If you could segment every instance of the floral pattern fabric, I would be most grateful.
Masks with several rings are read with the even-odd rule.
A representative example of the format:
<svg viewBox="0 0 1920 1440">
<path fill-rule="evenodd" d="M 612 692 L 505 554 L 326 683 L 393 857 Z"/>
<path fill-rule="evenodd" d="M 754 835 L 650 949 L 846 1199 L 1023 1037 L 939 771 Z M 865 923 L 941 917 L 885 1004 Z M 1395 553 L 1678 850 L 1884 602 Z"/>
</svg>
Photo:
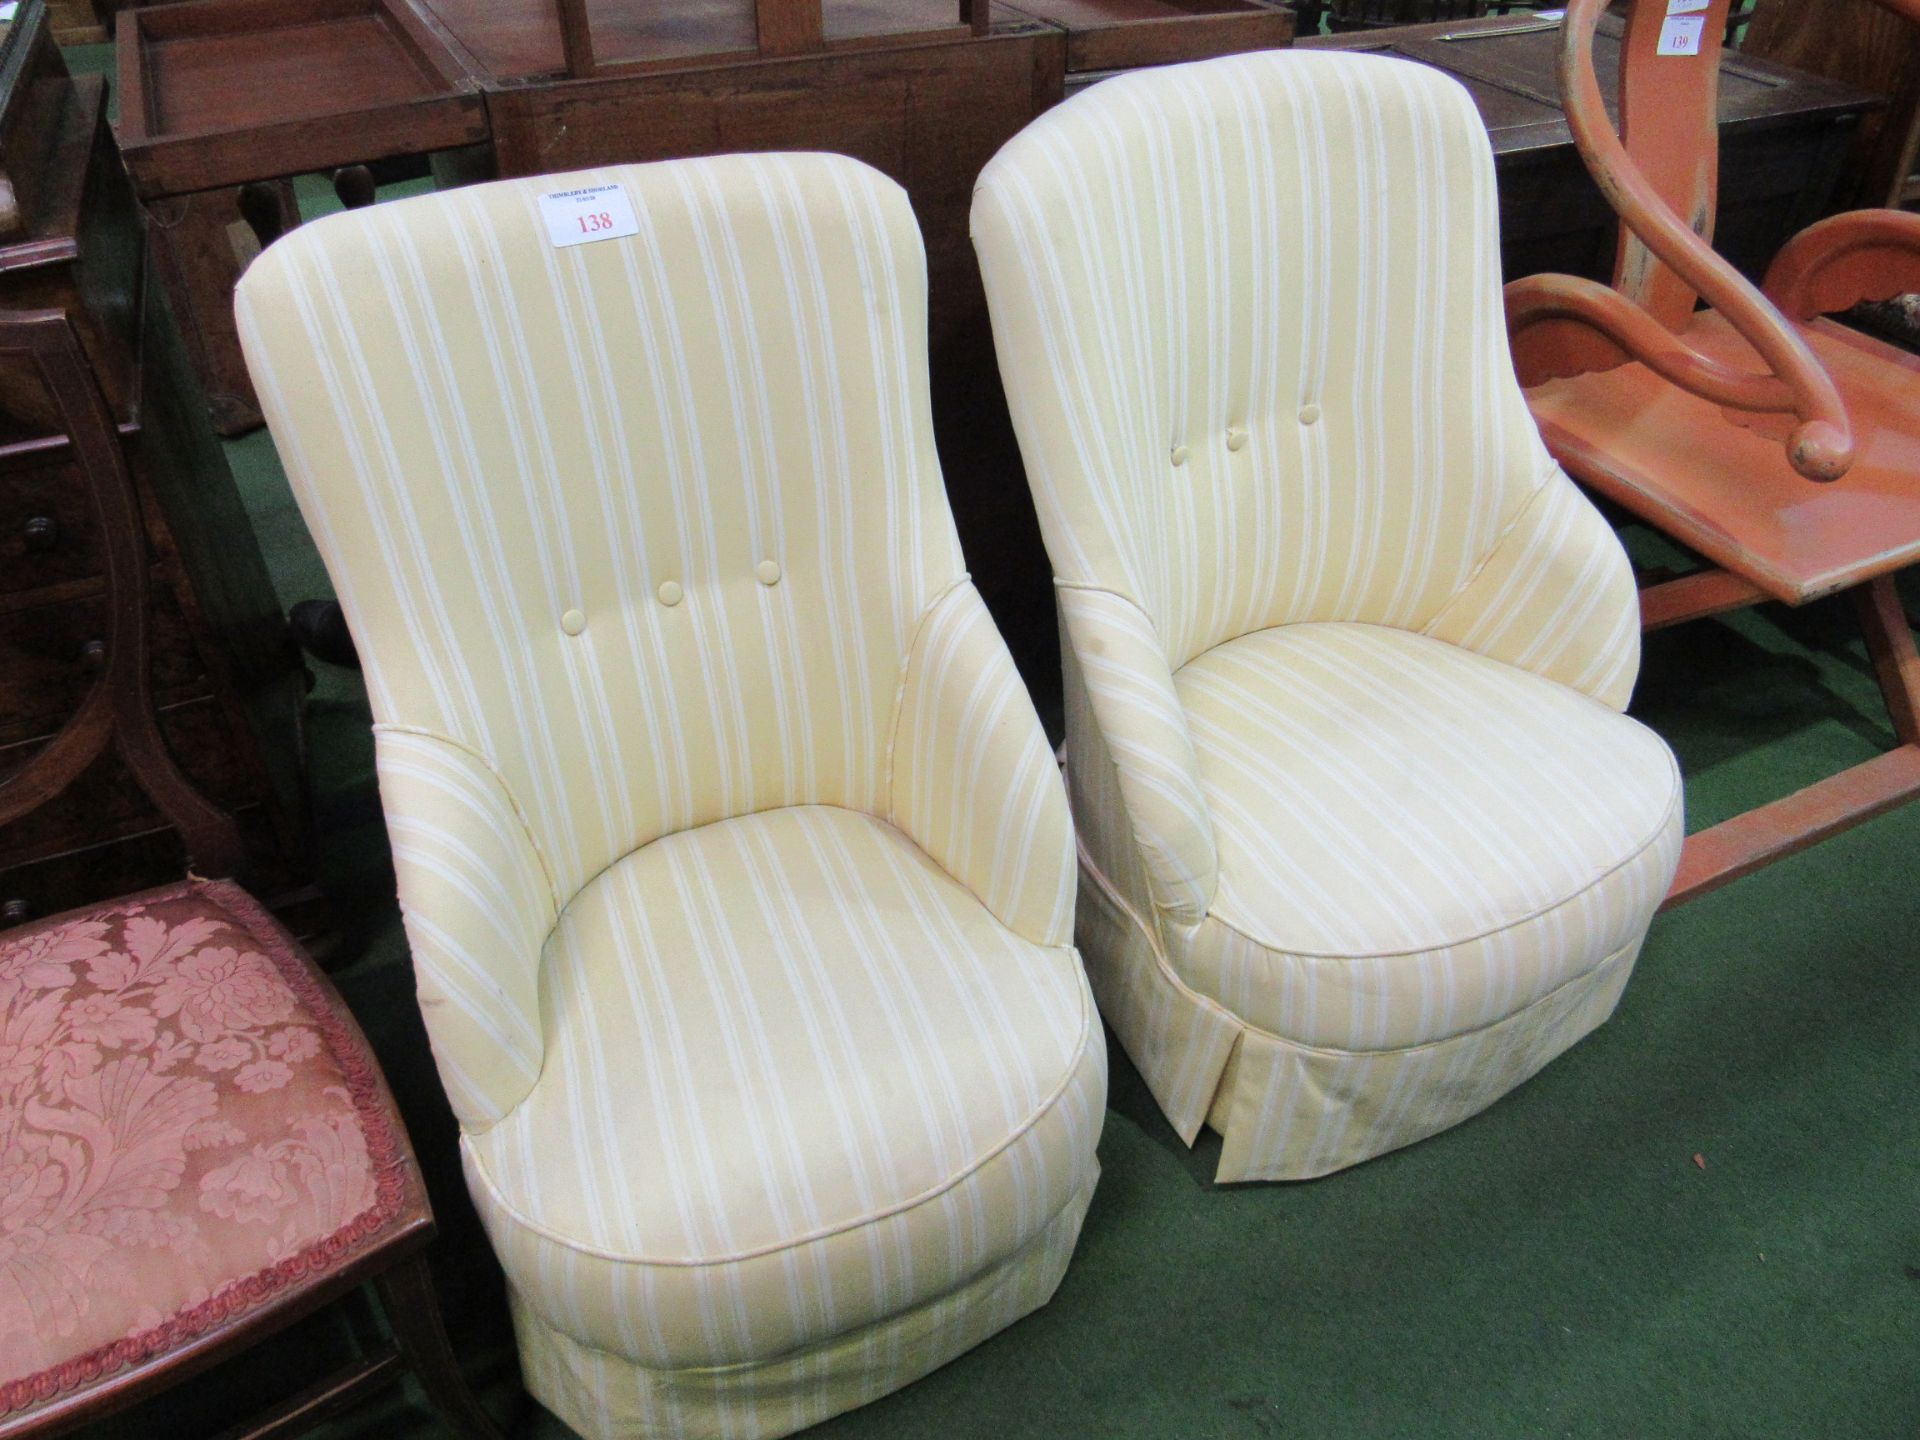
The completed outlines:
<svg viewBox="0 0 1920 1440">
<path fill-rule="evenodd" d="M 398 1182 L 384 1173 L 403 1163 L 364 1043 L 285 934 L 235 887 L 194 882 L 0 936 L 0 1414 L 48 1397 L 87 1376 L 149 1357 L 284 1288 L 311 1250 L 345 1231 L 361 1238 L 392 1212 Z"/>
</svg>

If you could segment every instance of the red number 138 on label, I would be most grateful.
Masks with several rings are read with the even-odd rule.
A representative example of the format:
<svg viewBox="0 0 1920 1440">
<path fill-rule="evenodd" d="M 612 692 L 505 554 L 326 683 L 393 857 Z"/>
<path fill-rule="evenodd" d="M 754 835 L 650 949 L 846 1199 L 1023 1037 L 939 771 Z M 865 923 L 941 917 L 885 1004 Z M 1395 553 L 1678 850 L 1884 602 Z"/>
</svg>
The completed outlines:
<svg viewBox="0 0 1920 1440">
<path fill-rule="evenodd" d="M 605 211 L 578 216 L 578 223 L 583 233 L 595 233 L 613 228 L 613 221 L 611 215 Z"/>
</svg>

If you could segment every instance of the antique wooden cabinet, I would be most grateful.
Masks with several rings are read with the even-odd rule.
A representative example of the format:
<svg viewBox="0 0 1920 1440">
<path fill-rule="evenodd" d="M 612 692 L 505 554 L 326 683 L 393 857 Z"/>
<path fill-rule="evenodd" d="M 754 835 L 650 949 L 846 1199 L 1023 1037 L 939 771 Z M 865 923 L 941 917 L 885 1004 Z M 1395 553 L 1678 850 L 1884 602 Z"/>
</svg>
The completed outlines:
<svg viewBox="0 0 1920 1440">
<path fill-rule="evenodd" d="M 99 453 L 77 443 L 56 390 L 39 367 L 14 354 L 0 359 L 0 819 L 0 924 L 179 876 L 186 857 L 182 841 L 137 774 L 142 762 L 122 743 L 105 744 L 77 774 L 49 786 L 48 749 L 76 744 L 73 720 L 99 690 L 102 674 L 126 669 L 111 637 L 138 649 L 165 758 L 238 833 L 237 864 L 265 895 L 287 895 L 303 882 L 305 842 L 298 718 L 304 678 L 222 451 L 207 425 L 205 402 L 158 287 L 145 285 L 132 199 L 108 139 L 98 78 L 70 78 L 56 56 L 10 66 L 14 84 L 0 110 L 52 116 L 50 131 L 7 130 L 0 144 L 0 163 L 37 152 L 21 226 L 0 245 L 0 309 L 62 312 L 77 335 L 81 392 L 99 394 L 132 502 L 118 511 L 99 503 Z M 133 619 L 118 615 L 114 555 L 141 571 Z M 28 28 L 45 24 L 38 0 L 28 0 Z"/>
<path fill-rule="evenodd" d="M 254 428 L 261 420 L 231 318 L 231 286 L 258 249 L 255 223 L 261 206 L 275 209 L 274 230 L 299 223 L 288 176 L 398 155 L 424 154 L 485 139 L 487 120 L 476 82 L 435 27 L 405 0 L 214 0 L 124 11 L 118 27 L 119 143 L 152 236 L 160 279 L 173 297 L 191 360 L 208 393 L 216 426 L 228 435 Z"/>
<path fill-rule="evenodd" d="M 1618 220 L 1581 164 L 1562 112 L 1556 68 L 1560 42 L 1558 21 L 1520 15 L 1306 39 L 1302 45 L 1391 54 L 1453 73 L 1471 92 L 1491 134 L 1498 172 L 1503 262 L 1508 279 L 1548 270 L 1605 280 L 1612 272 Z M 1787 238 L 1834 207 L 1835 187 L 1861 118 L 1879 106 L 1879 96 L 1736 52 L 1722 52 L 1720 91 L 1721 157 L 1717 245 L 1737 266 L 1756 277 Z M 1610 95 L 1619 71 L 1621 21 L 1611 16 L 1602 21 L 1594 52 L 1602 84 Z"/>
<path fill-rule="evenodd" d="M 256 244 L 241 209 L 273 211 L 270 228 L 298 222 L 287 201 L 254 188 L 290 174 L 407 153 L 436 153 L 446 170 L 515 176 L 736 150 L 829 149 L 867 160 L 907 188 L 925 237 L 930 275 L 935 421 L 958 521 L 981 587 L 1033 679 L 1049 684 L 1054 665 L 1048 571 L 1005 412 L 967 222 L 975 176 L 1000 145 L 1063 95 L 1071 78 L 1288 42 L 1293 16 L 1278 0 L 631 0 L 591 7 L 568 0 L 195 0 L 127 15 L 120 26 L 121 143 L 157 240 L 157 252 L 225 431 L 244 429 L 259 419 L 231 326 L 230 287 Z"/>
<path fill-rule="evenodd" d="M 28 0 L 0 40 L 0 280 L 5 304 L 15 308 L 60 308 L 70 312 L 112 408 L 124 416 L 132 364 L 133 278 L 137 272 L 138 228 L 104 119 L 106 99 L 102 82 L 94 77 L 71 78 L 53 42 L 49 13 L 39 0 Z M 29 404 L 26 396 L 15 393 L 13 405 Z"/>
<path fill-rule="evenodd" d="M 1889 96 L 1887 111 L 1864 121 L 1841 183 L 1841 200 L 1849 205 L 1906 207 L 1920 201 L 1920 88 L 1920 29 L 1870 0 L 1758 0 L 1743 48 L 1744 53 Z"/>
<path fill-rule="evenodd" d="M 1109 71 L 1284 46 L 1295 34 L 1294 10 L 1277 0 L 1011 0 L 1020 12 L 1055 25 L 1067 33 L 1066 67 L 1070 73 Z"/>
</svg>

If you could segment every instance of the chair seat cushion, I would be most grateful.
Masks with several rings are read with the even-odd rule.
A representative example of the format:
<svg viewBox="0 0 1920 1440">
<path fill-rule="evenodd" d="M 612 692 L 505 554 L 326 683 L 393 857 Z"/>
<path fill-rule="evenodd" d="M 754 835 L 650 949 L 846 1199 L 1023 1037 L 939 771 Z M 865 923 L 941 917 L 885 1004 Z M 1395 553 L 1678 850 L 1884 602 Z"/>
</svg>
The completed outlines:
<svg viewBox="0 0 1920 1440">
<path fill-rule="evenodd" d="M 0 934 L 0 1416 L 45 1402 L 125 1367 L 155 1360 L 252 1311 L 294 1297 L 338 1270 L 419 1200 L 410 1153 L 373 1060 L 348 1012 L 283 930 L 236 886 L 192 881 Z"/>
<path fill-rule="evenodd" d="M 1180 670 L 1175 683 L 1189 718 L 1220 861 L 1215 901 L 1180 958 L 1187 982 L 1257 1027 L 1301 1044 L 1341 1050 L 1385 1050 L 1425 1044 L 1484 1027 L 1520 1010 L 1637 942 L 1674 866 L 1682 831 L 1681 781 L 1668 747 L 1648 729 L 1573 690 L 1481 655 L 1410 632 L 1359 624 L 1305 623 L 1248 634 L 1205 653 Z"/>
<path fill-rule="evenodd" d="M 546 949 L 544 979 L 545 1068 L 528 1098 L 498 1126 L 465 1140 L 469 1179 L 509 1277 L 522 1299 L 574 1339 L 663 1369 L 753 1362 L 831 1337 L 949 1293 L 1034 1239 L 1093 1179 L 1105 1056 L 1076 952 L 1020 939 L 892 825 L 840 808 L 798 806 L 731 819 L 656 840 L 607 869 L 568 905 Z"/>
</svg>

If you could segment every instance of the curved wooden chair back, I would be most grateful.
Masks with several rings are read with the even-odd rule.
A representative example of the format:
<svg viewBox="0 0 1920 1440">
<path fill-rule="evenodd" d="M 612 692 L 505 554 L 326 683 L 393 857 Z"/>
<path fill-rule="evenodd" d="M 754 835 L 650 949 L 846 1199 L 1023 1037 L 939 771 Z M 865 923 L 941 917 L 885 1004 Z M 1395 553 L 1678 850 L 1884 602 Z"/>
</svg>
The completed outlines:
<svg viewBox="0 0 1920 1440">
<path fill-rule="evenodd" d="M 1736 411 L 1792 416 L 1786 451 L 1794 469 L 1811 480 L 1830 481 L 1845 473 L 1853 459 L 1852 427 L 1832 381 L 1798 330 L 1768 295 L 1777 293 L 1772 277 L 1763 293 L 1711 249 L 1711 233 L 1717 193 L 1719 37 L 1730 0 L 1710 0 L 1698 11 L 1669 15 L 1670 5 L 1641 1 L 1630 10 L 1623 41 L 1619 133 L 1607 113 L 1592 60 L 1593 33 L 1607 0 L 1571 0 L 1564 23 L 1561 80 L 1569 124 L 1586 165 L 1621 220 L 1621 240 L 1612 289 L 1561 275 L 1529 277 L 1508 287 L 1508 315 L 1523 383 L 1640 361 L 1691 393 Z M 1852 243 L 1845 275 L 1869 288 L 1885 288 L 1868 270 L 1907 274 L 1920 247 L 1920 217 L 1898 217 L 1873 225 L 1872 265 Z M 1698 299 L 1718 310 L 1758 354 L 1764 369 L 1742 371 L 1697 351 L 1683 336 Z M 1834 233 L 1816 225 L 1787 248 L 1803 269 L 1818 255 L 1824 269 Z M 1878 0 L 1883 6 L 1920 24 L 1920 0 Z"/>
<path fill-rule="evenodd" d="M 1714 252 L 1720 44 L 1731 0 L 1636 0 L 1623 35 L 1618 132 L 1609 116 L 1593 67 L 1593 35 L 1607 0 L 1570 0 L 1563 26 L 1561 81 L 1569 125 L 1586 165 L 1622 222 L 1612 286 L 1560 274 L 1523 277 L 1504 289 L 1515 366 L 1551 450 L 1569 471 L 1700 554 L 1704 568 L 1647 580 L 1640 592 L 1643 629 L 1652 630 L 1774 598 L 1796 604 L 1844 589 L 1854 600 L 1897 743 L 1893 750 L 1688 837 L 1668 905 L 1704 892 L 1920 795 L 1920 658 L 1895 585 L 1895 572 L 1920 564 L 1920 408 L 1915 402 L 1920 362 L 1824 318 L 1859 301 L 1920 289 L 1920 215 L 1888 210 L 1853 211 L 1812 225 L 1784 246 L 1758 288 Z M 1876 0 L 1897 15 L 1920 23 L 1920 0 Z M 1853 484 L 1829 492 L 1797 482 L 1836 480 L 1853 470 Z M 1790 469 L 1774 460 L 1781 440 Z"/>
</svg>

